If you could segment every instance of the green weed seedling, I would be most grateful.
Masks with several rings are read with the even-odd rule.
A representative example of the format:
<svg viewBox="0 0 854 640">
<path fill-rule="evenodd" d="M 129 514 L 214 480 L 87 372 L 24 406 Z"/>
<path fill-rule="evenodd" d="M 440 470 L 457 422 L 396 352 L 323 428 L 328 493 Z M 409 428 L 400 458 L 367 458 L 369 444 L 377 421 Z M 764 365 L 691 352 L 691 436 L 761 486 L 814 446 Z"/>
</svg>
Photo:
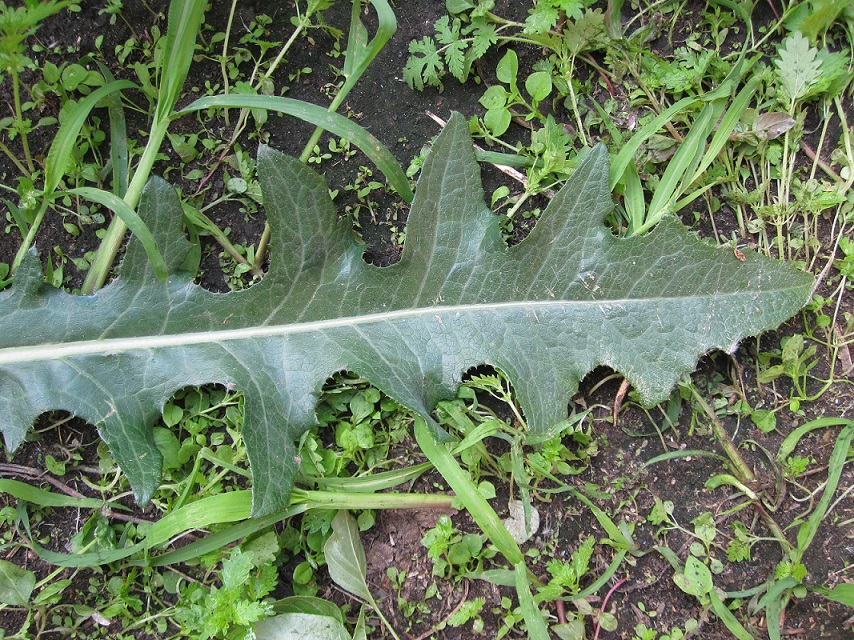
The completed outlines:
<svg viewBox="0 0 854 640">
<path fill-rule="evenodd" d="M 427 548 L 427 554 L 433 563 L 433 575 L 445 578 L 452 578 L 458 581 L 467 574 L 477 574 L 483 571 L 483 561 L 495 556 L 496 551 L 484 545 L 484 539 L 481 534 L 463 533 L 453 526 L 447 515 L 441 515 L 435 526 L 426 532 L 422 542 L 423 546 Z"/>
<path fill-rule="evenodd" d="M 550 74 L 541 71 L 530 74 L 525 80 L 525 89 L 531 101 L 527 102 L 520 92 L 518 84 L 518 57 L 514 50 L 509 49 L 496 67 L 497 79 L 508 88 L 498 84 L 489 87 L 479 100 L 486 110 L 483 121 L 490 133 L 498 138 L 505 133 L 509 127 L 515 107 L 522 107 L 524 111 L 525 120 L 540 119 L 544 118 L 538 108 L 539 103 L 547 98 L 553 89 Z"/>
<path fill-rule="evenodd" d="M 20 74 L 27 69 L 33 69 L 37 66 L 28 55 L 28 39 L 35 34 L 42 22 L 47 18 L 65 9 L 75 10 L 79 0 L 27 0 L 20 6 L 13 6 L 0 1 L 0 83 L 7 75 L 11 78 L 14 115 L 0 120 L 0 131 L 4 131 L 10 140 L 18 139 L 24 154 L 23 163 L 12 150 L 0 139 L 0 149 L 15 165 L 24 177 L 31 177 L 36 169 L 29 146 L 28 137 L 33 125 L 32 121 L 24 116 L 24 109 L 21 98 L 21 87 Z"/>
</svg>

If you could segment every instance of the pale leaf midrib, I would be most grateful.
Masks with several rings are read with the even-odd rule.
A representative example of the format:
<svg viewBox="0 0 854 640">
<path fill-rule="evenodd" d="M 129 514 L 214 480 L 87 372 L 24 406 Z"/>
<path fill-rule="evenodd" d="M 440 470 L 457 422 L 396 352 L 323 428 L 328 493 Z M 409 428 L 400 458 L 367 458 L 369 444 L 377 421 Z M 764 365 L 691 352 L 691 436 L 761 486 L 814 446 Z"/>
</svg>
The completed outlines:
<svg viewBox="0 0 854 640">
<path fill-rule="evenodd" d="M 567 307 L 609 307 L 627 305 L 664 303 L 675 299 L 698 300 L 722 297 L 720 293 L 688 296 L 682 298 L 674 297 L 605 299 L 599 300 L 547 300 L 423 307 L 324 320 L 278 325 L 258 325 L 244 328 L 213 330 L 201 332 L 152 335 L 41 344 L 0 349 L 0 366 L 22 363 L 70 358 L 87 355 L 116 355 L 124 352 L 227 342 L 240 340 L 269 338 L 343 328 L 352 326 L 374 324 L 431 316 L 444 316 L 456 314 L 487 313 L 528 309 L 532 310 Z M 763 293 L 784 293 L 799 290 L 796 285 Z M 752 296 L 755 292 L 746 291 L 724 294 L 728 296 Z"/>
</svg>

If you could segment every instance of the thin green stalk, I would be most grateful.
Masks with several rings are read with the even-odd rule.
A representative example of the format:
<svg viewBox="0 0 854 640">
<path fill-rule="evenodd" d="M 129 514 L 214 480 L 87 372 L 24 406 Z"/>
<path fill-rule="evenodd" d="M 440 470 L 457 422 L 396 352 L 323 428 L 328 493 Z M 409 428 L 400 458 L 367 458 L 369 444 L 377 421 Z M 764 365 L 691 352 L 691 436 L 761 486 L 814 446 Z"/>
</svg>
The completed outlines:
<svg viewBox="0 0 854 640">
<path fill-rule="evenodd" d="M 309 23 L 302 19 L 298 24 L 286 43 L 283 46 L 276 58 L 256 85 L 256 89 L 262 87 L 264 81 L 270 78 L 284 57 L 298 37 L 304 32 L 306 27 Z M 247 108 L 241 108 L 235 128 L 227 146 L 226 152 L 234 145 L 246 126 L 250 110 Z M 224 91 L 224 95 L 228 95 L 228 91 Z"/>
<path fill-rule="evenodd" d="M 584 126 L 580 117 L 576 95 L 573 86 L 572 81 L 574 73 L 575 55 L 570 56 L 569 69 L 564 78 L 568 86 L 573 114 L 576 122 L 577 132 L 580 137 L 581 141 L 584 146 L 589 145 L 584 130 Z"/>
<path fill-rule="evenodd" d="M 95 260 L 92 264 L 82 287 L 83 294 L 90 295 L 103 286 L 127 231 L 127 226 L 118 216 L 114 216 L 98 249 Z M 131 209 L 136 209 L 144 187 L 150 177 L 156 157 L 171 121 L 167 118 L 155 124 L 150 133 L 149 138 L 143 153 L 123 200 Z"/>
<path fill-rule="evenodd" d="M 10 273 L 15 273 L 20 264 L 27 252 L 34 242 L 35 236 L 39 229 L 46 212 L 48 208 L 49 200 L 44 198 L 23 242 L 19 248 L 10 268 Z"/>
<path fill-rule="evenodd" d="M 20 162 L 20 161 L 2 141 L 0 141 L 0 149 L 15 165 L 18 170 L 25 176 L 29 176 L 30 174 L 25 165 Z"/>
<path fill-rule="evenodd" d="M 17 68 L 13 65 L 11 71 L 13 90 L 13 96 L 16 120 L 21 127 L 19 131 L 22 146 L 30 175 L 35 171 L 35 168 L 30 151 L 28 141 L 28 137 L 23 128 L 23 113 L 21 105 L 19 83 L 19 78 Z"/>
<path fill-rule="evenodd" d="M 228 96 L 229 90 L 229 80 L 226 65 L 227 52 L 230 40 L 230 35 L 236 9 L 237 0 L 233 0 L 230 8 L 223 44 L 222 52 L 220 60 L 220 68 L 223 79 L 223 93 Z M 228 110 L 226 109 L 224 113 L 225 123 L 227 127 L 229 124 Z"/>
<path fill-rule="evenodd" d="M 755 475 L 741 455 L 725 428 L 717 417 L 713 409 L 697 391 L 692 384 L 690 388 L 693 395 L 696 400 L 710 420 L 713 432 L 720 443 L 737 473 L 741 481 L 746 484 L 750 484 L 755 483 L 756 479 Z"/>
<path fill-rule="evenodd" d="M 215 224 L 201 211 L 185 204 L 184 212 L 186 217 L 194 224 L 202 228 L 212 235 L 220 245 L 237 263 L 250 267 L 252 274 L 260 278 L 264 275 L 262 270 L 257 266 L 249 262 L 236 248 L 231 242 L 225 233 Z M 210 203 L 206 208 L 216 203 Z"/>
<path fill-rule="evenodd" d="M 439 494 L 415 494 L 391 492 L 381 493 L 334 492 L 327 491 L 305 490 L 294 488 L 291 497 L 291 505 L 306 504 L 309 509 L 427 509 L 448 510 L 452 509 L 453 500 L 451 496 Z"/>
<path fill-rule="evenodd" d="M 507 212 L 506 217 L 509 219 L 511 219 L 527 200 L 531 196 L 531 192 L 527 189 L 525 189 L 512 208 Z"/>
</svg>

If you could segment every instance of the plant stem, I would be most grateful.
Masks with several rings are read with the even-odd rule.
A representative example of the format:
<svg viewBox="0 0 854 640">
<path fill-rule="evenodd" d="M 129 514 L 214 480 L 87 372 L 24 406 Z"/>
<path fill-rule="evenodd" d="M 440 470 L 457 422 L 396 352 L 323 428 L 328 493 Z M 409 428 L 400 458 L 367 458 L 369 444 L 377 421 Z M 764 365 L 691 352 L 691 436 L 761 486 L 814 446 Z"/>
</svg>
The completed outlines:
<svg viewBox="0 0 854 640">
<path fill-rule="evenodd" d="M 338 492 L 307 490 L 296 488 L 292 491 L 291 505 L 304 503 L 310 508 L 353 509 L 427 509 L 448 510 L 452 509 L 453 497 L 439 494 L 413 494 L 392 492 L 386 493 L 372 493 Z"/>
<path fill-rule="evenodd" d="M 25 165 L 21 162 L 1 140 L 0 143 L 0 149 L 14 164 L 19 171 L 29 178 L 30 174 Z"/>
<path fill-rule="evenodd" d="M 98 249 L 95 260 L 90 268 L 82 288 L 83 295 L 91 295 L 104 284 L 120 247 L 124 239 L 127 228 L 119 216 L 114 216 Z M 169 118 L 165 118 L 154 125 L 149 135 L 149 139 L 123 200 L 133 209 L 137 207 L 144 187 L 150 177 L 156 157 L 167 131 L 170 122 Z"/>
<path fill-rule="evenodd" d="M 564 78 L 567 84 L 569 90 L 572 109 L 578 131 L 577 132 L 583 145 L 587 146 L 588 142 L 584 131 L 584 127 L 579 113 L 576 95 L 572 83 L 574 73 L 575 55 L 570 56 L 569 65 L 569 69 Z"/>
<path fill-rule="evenodd" d="M 713 432 L 723 447 L 727 455 L 734 467 L 741 481 L 745 484 L 755 483 L 756 479 L 755 475 L 741 455 L 725 428 L 717 417 L 713 409 L 706 401 L 696 390 L 692 384 L 690 388 L 696 400 L 710 419 Z"/>
<path fill-rule="evenodd" d="M 11 74 L 12 76 L 13 94 L 16 120 L 20 128 L 19 131 L 22 146 L 30 175 L 35 171 L 35 167 L 31 155 L 28 143 L 28 137 L 23 128 L 23 115 L 21 106 L 19 84 L 19 78 L 17 70 L 13 65 Z"/>
<path fill-rule="evenodd" d="M 33 242 L 36 234 L 39 229 L 48 207 L 49 202 L 48 199 L 43 199 L 40 208 L 33 221 L 23 242 L 18 250 L 10 268 L 10 274 L 14 274 Z"/>
</svg>

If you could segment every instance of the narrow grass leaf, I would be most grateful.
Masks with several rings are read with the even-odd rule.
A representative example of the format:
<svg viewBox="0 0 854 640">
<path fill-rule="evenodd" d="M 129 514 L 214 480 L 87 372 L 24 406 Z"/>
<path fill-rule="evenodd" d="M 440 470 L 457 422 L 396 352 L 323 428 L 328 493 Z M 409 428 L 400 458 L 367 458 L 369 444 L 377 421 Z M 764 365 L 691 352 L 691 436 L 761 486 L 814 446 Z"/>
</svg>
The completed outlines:
<svg viewBox="0 0 854 640">
<path fill-rule="evenodd" d="M 437 443 L 435 437 L 421 417 L 416 417 L 414 432 L 420 448 L 455 493 L 475 522 L 484 532 L 502 555 L 514 566 L 525 561 L 521 550 L 487 501 L 478 490 L 468 473 L 462 469 L 444 445 Z"/>
<path fill-rule="evenodd" d="M 713 610 L 717 616 L 724 624 L 737 640 L 754 640 L 754 636 L 747 631 L 735 617 L 733 613 L 726 606 L 717 594 L 714 587 L 707 593 Z"/>
<path fill-rule="evenodd" d="M 573 489 L 569 489 L 570 493 L 585 504 L 591 511 L 610 538 L 609 542 L 617 548 L 624 548 L 628 550 L 634 548 L 634 543 L 628 538 L 605 512 L 594 504 L 586 496 Z"/>
<path fill-rule="evenodd" d="M 354 631 L 352 640 L 368 640 L 367 636 L 365 618 L 365 607 L 361 607 L 357 621 Z"/>
<path fill-rule="evenodd" d="M 63 177 L 72 156 L 72 150 L 76 144 L 79 133 L 83 125 L 93 108 L 106 96 L 129 88 L 139 88 L 133 83 L 126 80 L 119 80 L 102 86 L 95 90 L 77 104 L 67 115 L 60 127 L 49 150 L 45 163 L 45 195 L 49 196 L 55 191 Z"/>
<path fill-rule="evenodd" d="M 486 438 L 499 433 L 502 423 L 497 420 L 490 420 L 479 425 L 466 434 L 464 438 L 453 449 L 452 454 L 457 455 L 482 441 Z"/>
<path fill-rule="evenodd" d="M 754 501 L 758 500 L 757 494 L 732 475 L 730 474 L 722 473 L 714 476 L 708 479 L 705 484 L 705 487 L 709 489 L 714 489 L 724 485 L 732 486 L 742 492 L 749 498 Z"/>
<path fill-rule="evenodd" d="M 377 473 L 361 477 L 315 477 L 305 478 L 304 482 L 313 482 L 326 489 L 336 489 L 351 492 L 374 492 L 395 487 L 415 479 L 433 467 L 431 463 L 423 463 L 418 465 L 390 471 Z"/>
<path fill-rule="evenodd" d="M 717 128 L 703 156 L 702 161 L 694 172 L 692 182 L 700 178 L 723 149 L 738 124 L 741 120 L 758 86 L 759 78 L 754 78 L 739 92 L 728 109 L 717 124 Z"/>
<path fill-rule="evenodd" d="M 627 549 L 624 548 L 619 550 L 605 571 L 589 586 L 573 596 L 574 599 L 582 599 L 595 594 L 608 583 L 622 563 L 628 553 Z"/>
<path fill-rule="evenodd" d="M 155 239 L 145 223 L 131 207 L 117 195 L 100 189 L 89 187 L 80 187 L 67 191 L 71 194 L 77 195 L 107 207 L 120 218 L 140 242 L 158 279 L 162 281 L 168 277 L 168 268 L 162 256 L 157 248 Z"/>
<path fill-rule="evenodd" d="M 645 462 L 643 466 L 650 466 L 657 463 L 691 457 L 706 457 L 716 459 L 725 462 L 729 461 L 726 457 L 716 453 L 703 450 L 680 450 L 678 451 L 673 451 L 658 455 Z"/>
<path fill-rule="evenodd" d="M 280 511 L 258 518 L 250 518 L 236 523 L 182 547 L 156 556 L 147 556 L 138 560 L 133 560 L 128 563 L 135 566 L 149 566 L 156 567 L 186 562 L 222 548 L 231 543 L 263 530 L 279 522 L 304 512 L 308 510 L 307 505 L 299 504 Z"/>
<path fill-rule="evenodd" d="M 346 80 L 341 90 L 345 97 L 359 80 L 369 65 L 381 51 L 397 30 L 397 22 L 394 12 L 386 0 L 369 0 L 376 12 L 378 22 L 377 31 L 373 39 L 367 41 L 367 31 L 359 18 L 361 11 L 361 3 L 354 2 L 352 7 L 350 28 L 345 56 L 344 72 Z"/>
<path fill-rule="evenodd" d="M 210 496 L 171 512 L 152 525 L 141 542 L 119 549 L 90 552 L 79 554 L 69 554 L 54 552 L 32 542 L 34 551 L 45 561 L 58 566 L 75 567 L 84 567 L 108 564 L 160 546 L 172 538 L 188 531 L 205 528 L 213 524 L 233 522 L 249 518 L 251 502 L 251 491 L 245 490 Z"/>
<path fill-rule="evenodd" d="M 36 577 L 33 572 L 22 568 L 11 562 L 0 559 L 0 602 L 12 606 L 27 606 L 36 582 Z"/>
<path fill-rule="evenodd" d="M 724 99 L 706 104 L 691 126 L 690 130 L 671 159 L 652 196 L 643 225 L 635 230 L 637 234 L 652 227 L 667 213 L 672 213 L 669 208 L 680 186 L 688 175 L 693 176 L 693 172 L 699 164 L 705 145 L 705 141 L 714 126 L 723 107 Z"/>
<path fill-rule="evenodd" d="M 405 201 L 411 202 L 414 196 L 410 187 L 408 179 L 395 158 L 383 144 L 362 127 L 343 116 L 313 104 L 293 99 L 276 96 L 254 95 L 223 95 L 200 98 L 177 113 L 178 116 L 210 108 L 235 108 L 264 109 L 297 117 L 345 139 L 365 153 L 387 178 L 392 186 Z"/>
<path fill-rule="evenodd" d="M 836 426 L 845 426 L 854 424 L 854 421 L 849 420 L 842 418 L 820 418 L 804 424 L 794 430 L 785 438 L 781 444 L 776 457 L 777 463 L 783 463 L 795 449 L 802 438 L 809 433 L 817 429 Z"/>
<path fill-rule="evenodd" d="M 19 481 L 8 479 L 0 479 L 0 493 L 4 493 L 21 500 L 44 507 L 60 507 L 101 509 L 105 504 L 104 500 L 92 498 L 79 498 L 55 493 L 41 489 Z M 127 510 L 126 506 L 114 503 L 113 508 Z"/>
<path fill-rule="evenodd" d="M 550 636 L 544 619 L 533 598 L 527 568 L 524 562 L 514 564 L 515 584 L 520 606 L 525 621 L 528 640 L 549 640 Z"/>
<path fill-rule="evenodd" d="M 837 439 L 828 464 L 828 478 L 821 498 L 806 523 L 802 524 L 797 534 L 797 546 L 793 553 L 793 560 L 799 562 L 811 543 L 826 514 L 828 507 L 837 487 L 848 453 L 854 433 L 854 424 L 849 424 L 840 433 Z"/>
<path fill-rule="evenodd" d="M 110 137 L 110 163 L 113 179 L 113 193 L 123 198 L 127 190 L 129 177 L 129 156 L 126 121 L 124 107 L 120 95 L 111 92 L 107 97 Z M 116 81 L 109 69 L 102 63 L 98 62 L 99 68 L 108 82 Z"/>
<path fill-rule="evenodd" d="M 639 129 L 623 147 L 611 164 L 610 181 L 609 186 L 612 191 L 622 179 L 628 164 L 634 160 L 634 156 L 642 144 L 658 131 L 677 114 L 699 102 L 699 98 L 687 97 L 680 100 Z"/>
<path fill-rule="evenodd" d="M 780 615 L 784 605 L 784 600 L 787 591 L 797 585 L 797 581 L 789 575 L 781 581 L 771 581 L 766 592 L 759 600 L 757 604 L 757 612 L 765 610 L 766 625 L 768 634 L 770 640 L 781 640 Z"/>
<path fill-rule="evenodd" d="M 172 112 L 177 102 L 193 58 L 197 36 L 208 0 L 171 0 L 169 7 L 166 40 L 162 55 L 159 71 L 158 97 L 154 119 L 158 122 L 165 120 Z"/>
</svg>

